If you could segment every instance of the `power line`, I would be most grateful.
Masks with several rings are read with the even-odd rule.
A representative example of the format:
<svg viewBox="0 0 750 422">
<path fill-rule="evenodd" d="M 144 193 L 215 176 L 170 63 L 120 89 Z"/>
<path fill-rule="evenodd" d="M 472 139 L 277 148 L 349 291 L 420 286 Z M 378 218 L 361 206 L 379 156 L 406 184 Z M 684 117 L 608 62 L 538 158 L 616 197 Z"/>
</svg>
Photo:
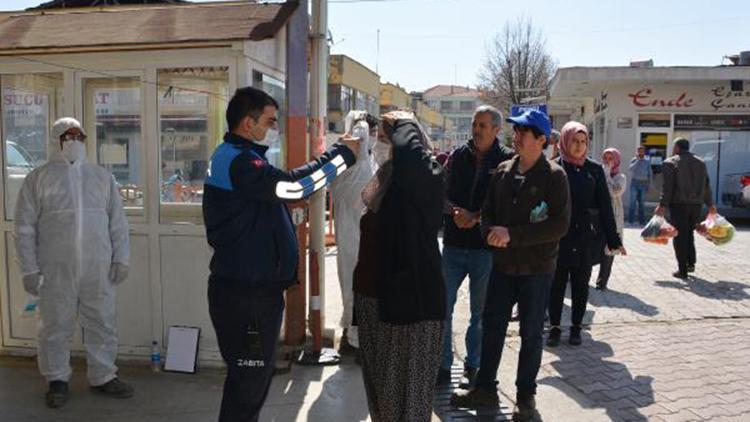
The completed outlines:
<svg viewBox="0 0 750 422">
<path fill-rule="evenodd" d="M 65 65 L 61 64 L 23 56 L 15 56 L 18 58 L 33 63 L 41 64 L 58 68 L 83 72 L 90 73 L 110 78 L 119 79 L 132 78 L 129 76 L 124 76 L 106 72 L 106 71 L 91 69 L 69 65 Z M 173 92 L 175 89 L 185 91 L 203 94 L 213 96 L 223 100 L 228 100 L 227 96 L 217 92 L 163 83 L 156 81 L 150 81 L 141 77 L 140 81 L 145 84 L 166 88 L 165 95 Z"/>
</svg>

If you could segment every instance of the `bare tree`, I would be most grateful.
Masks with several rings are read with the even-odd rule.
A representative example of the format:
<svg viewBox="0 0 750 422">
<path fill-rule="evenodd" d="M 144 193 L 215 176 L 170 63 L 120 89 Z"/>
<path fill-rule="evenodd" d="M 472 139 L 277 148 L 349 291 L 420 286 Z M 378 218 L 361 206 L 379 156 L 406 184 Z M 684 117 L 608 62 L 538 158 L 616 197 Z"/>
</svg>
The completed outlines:
<svg viewBox="0 0 750 422">
<path fill-rule="evenodd" d="M 556 70 L 556 64 L 546 49 L 546 39 L 539 29 L 535 27 L 530 19 L 520 18 L 514 23 L 507 22 L 502 31 L 498 33 L 488 46 L 484 65 L 479 76 L 480 83 L 479 87 L 483 94 L 483 100 L 503 110 L 507 110 L 510 105 L 521 103 L 524 98 L 546 96 L 548 93 L 549 83 Z"/>
</svg>

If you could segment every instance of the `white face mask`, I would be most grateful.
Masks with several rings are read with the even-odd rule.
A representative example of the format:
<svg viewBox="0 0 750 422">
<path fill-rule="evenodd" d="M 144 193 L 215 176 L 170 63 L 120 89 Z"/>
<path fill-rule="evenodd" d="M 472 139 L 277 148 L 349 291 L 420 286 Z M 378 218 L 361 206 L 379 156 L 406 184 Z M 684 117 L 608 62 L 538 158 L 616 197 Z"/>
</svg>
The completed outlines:
<svg viewBox="0 0 750 422">
<path fill-rule="evenodd" d="M 279 134 L 278 130 L 274 129 L 268 129 L 266 132 L 265 138 L 257 142 L 264 145 L 271 145 L 279 141 Z"/>
<path fill-rule="evenodd" d="M 85 158 L 86 154 L 85 144 L 83 142 L 73 141 L 64 141 L 62 147 L 62 154 L 67 160 L 71 162 L 75 162 L 81 160 Z"/>
<path fill-rule="evenodd" d="M 377 141 L 374 145 L 372 149 L 373 158 L 378 165 L 381 166 L 385 163 L 391 159 L 391 145 L 387 144 L 383 142 Z"/>
</svg>

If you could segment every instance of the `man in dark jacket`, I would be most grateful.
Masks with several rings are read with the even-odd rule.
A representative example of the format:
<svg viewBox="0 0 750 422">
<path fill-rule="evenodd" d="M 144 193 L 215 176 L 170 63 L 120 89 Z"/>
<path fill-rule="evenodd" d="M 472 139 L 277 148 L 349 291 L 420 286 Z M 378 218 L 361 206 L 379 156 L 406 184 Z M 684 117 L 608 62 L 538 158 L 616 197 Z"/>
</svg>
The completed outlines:
<svg viewBox="0 0 750 422">
<path fill-rule="evenodd" d="M 262 91 L 248 87 L 237 90 L 228 105 L 226 116 L 230 131 L 212 155 L 204 193 L 203 210 L 208 242 L 213 250 L 208 289 L 209 312 L 216 332 L 218 344 L 227 369 L 219 421 L 256 421 L 267 394 L 275 364 L 276 348 L 284 306 L 283 291 L 297 280 L 298 248 L 293 224 L 284 202 L 303 199 L 353 165 L 356 160 L 357 140 L 345 137 L 342 144 L 336 144 L 318 159 L 291 171 L 283 171 L 271 165 L 265 155 L 268 147 L 262 144 L 268 131 L 276 126 L 278 105 L 274 99 Z"/>
<path fill-rule="evenodd" d="M 520 333 L 522 340 L 518 366 L 516 407 L 513 414 L 514 420 L 529 420 L 535 412 L 536 377 L 541 363 L 543 320 L 552 277 L 555 268 L 559 239 L 567 232 L 570 213 L 570 198 L 567 179 L 563 168 L 543 157 L 543 147 L 550 132 L 550 123 L 547 115 L 535 110 L 530 110 L 520 116 L 508 119 L 514 126 L 514 146 L 519 155 L 499 165 L 489 185 L 481 217 L 481 235 L 493 249 L 493 270 L 488 287 L 483 318 L 483 332 L 481 362 L 475 389 L 455 392 L 451 399 L 453 405 L 463 407 L 498 406 L 498 399 L 496 378 L 508 325 L 514 304 L 519 303 Z"/>
<path fill-rule="evenodd" d="M 467 355 L 464 364 L 464 372 L 467 384 L 472 384 L 480 363 L 482 330 L 481 319 L 487 285 L 492 267 L 492 255 L 480 233 L 479 224 L 481 209 L 489 182 L 499 163 L 513 157 L 513 150 L 501 144 L 497 137 L 501 129 L 502 115 L 495 107 L 481 105 L 474 113 L 472 124 L 472 139 L 454 150 L 447 162 L 446 203 L 444 210 L 444 242 L 442 267 L 446 288 L 447 303 L 443 355 L 438 378 L 440 382 L 450 382 L 450 369 L 453 362 L 452 339 L 452 316 L 458 290 L 465 277 L 469 275 L 470 304 L 471 318 L 465 337 Z"/>
<path fill-rule="evenodd" d="M 711 214 L 716 213 L 705 163 L 689 151 L 690 147 L 689 140 L 682 138 L 676 138 L 674 142 L 673 156 L 665 160 L 662 167 L 663 185 L 660 201 L 654 213 L 663 216 L 667 208 L 669 209 L 671 224 L 678 230 L 678 234 L 673 241 L 674 248 L 679 269 L 672 276 L 682 279 L 686 279 L 689 273 L 695 271 L 696 255 L 694 241 L 693 230 L 700 220 L 702 203 L 708 207 Z"/>
</svg>

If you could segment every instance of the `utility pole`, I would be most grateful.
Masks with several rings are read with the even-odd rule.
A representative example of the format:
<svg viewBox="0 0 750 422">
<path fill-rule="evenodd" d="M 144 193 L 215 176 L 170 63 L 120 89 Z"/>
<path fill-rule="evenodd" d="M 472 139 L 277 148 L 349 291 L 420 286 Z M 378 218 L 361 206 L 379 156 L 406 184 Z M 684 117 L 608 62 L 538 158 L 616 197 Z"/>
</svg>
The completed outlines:
<svg viewBox="0 0 750 422">
<path fill-rule="evenodd" d="M 379 74 L 379 61 L 380 41 L 380 29 L 377 29 L 376 48 L 376 74 Z"/>
<path fill-rule="evenodd" d="M 322 333 L 324 322 L 325 253 L 326 189 L 324 188 L 312 195 L 309 202 L 310 249 L 309 264 L 309 323 L 313 341 L 312 348 L 304 351 L 299 360 L 299 364 L 324 365 L 337 364 L 341 358 L 334 349 L 322 349 Z M 312 0 L 312 23 L 310 36 L 311 48 L 310 90 L 310 148 L 311 160 L 325 151 L 325 143 L 327 104 L 328 53 L 327 36 L 327 0 Z"/>
<path fill-rule="evenodd" d="M 288 111 L 287 130 L 288 150 L 286 160 L 287 168 L 295 168 L 308 162 L 307 119 L 307 100 L 308 66 L 307 53 L 309 24 L 306 0 L 300 3 L 287 24 L 287 64 L 286 79 Z M 284 344 L 292 353 L 303 348 L 306 331 L 306 318 L 305 313 L 307 261 L 307 230 L 306 205 L 304 201 L 292 203 L 289 207 L 295 227 L 298 244 L 298 283 L 289 288 L 286 293 Z"/>
</svg>

